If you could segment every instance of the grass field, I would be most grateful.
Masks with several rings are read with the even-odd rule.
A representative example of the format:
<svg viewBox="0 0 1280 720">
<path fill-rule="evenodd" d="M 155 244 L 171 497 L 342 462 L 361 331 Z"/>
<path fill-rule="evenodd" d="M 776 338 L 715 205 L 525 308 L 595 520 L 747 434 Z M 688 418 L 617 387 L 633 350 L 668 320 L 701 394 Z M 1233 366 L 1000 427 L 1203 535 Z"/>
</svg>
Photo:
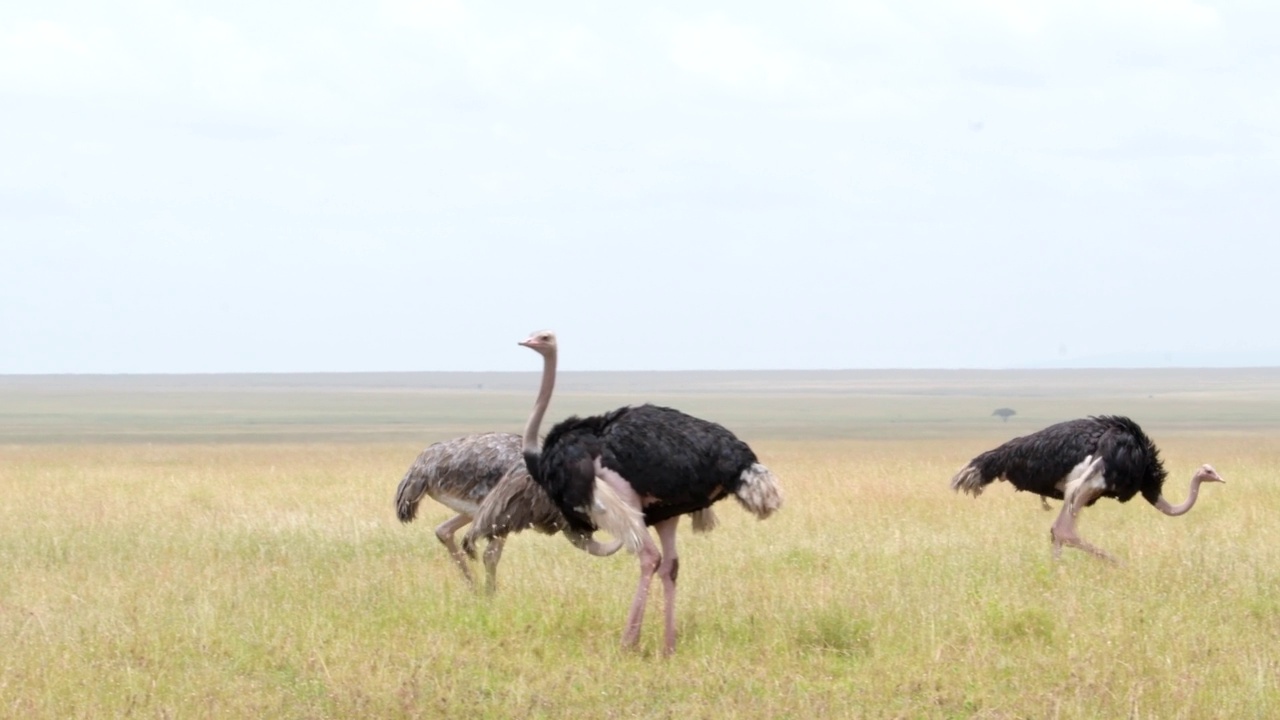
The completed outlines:
<svg viewBox="0 0 1280 720">
<path fill-rule="evenodd" d="M 661 591 L 656 585 L 639 654 L 616 647 L 638 568 L 630 555 L 591 559 L 560 539 L 525 533 L 508 541 L 494 598 L 472 595 L 430 531 L 450 513 L 428 501 L 412 526 L 397 523 L 390 503 L 397 481 L 425 443 L 476 430 L 519 429 L 532 401 L 534 374 L 0 379 L 0 717 L 434 717 L 1270 718 L 1280 710 L 1280 370 L 1176 371 L 565 374 L 550 419 L 652 399 L 723 422 L 747 439 L 783 481 L 788 503 L 777 517 L 758 523 L 730 502 L 717 507 L 723 525 L 705 537 L 682 530 L 678 654 L 660 659 Z M 1102 412 L 1131 414 L 1161 445 L 1170 474 L 1167 496 L 1178 503 L 1195 466 L 1211 461 L 1229 482 L 1206 487 L 1195 511 L 1167 519 L 1142 502 L 1101 502 L 1082 515 L 1082 534 L 1123 560 L 1116 567 L 1071 550 L 1054 563 L 1039 500 L 1000 484 L 976 500 L 949 492 L 949 476 L 979 451 L 1057 420 Z M 1005 424 L 990 413 L 1003 405 L 1019 412 Z"/>
</svg>

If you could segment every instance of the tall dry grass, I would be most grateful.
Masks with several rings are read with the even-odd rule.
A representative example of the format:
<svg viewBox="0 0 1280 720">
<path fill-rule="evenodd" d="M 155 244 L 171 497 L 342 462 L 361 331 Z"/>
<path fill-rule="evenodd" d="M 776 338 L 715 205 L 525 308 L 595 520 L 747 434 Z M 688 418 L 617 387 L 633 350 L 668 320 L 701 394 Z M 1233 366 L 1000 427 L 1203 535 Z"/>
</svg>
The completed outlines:
<svg viewBox="0 0 1280 720">
<path fill-rule="evenodd" d="M 785 483 L 787 506 L 770 521 L 756 522 L 730 502 L 718 506 L 723 525 L 706 537 L 682 531 L 678 655 L 659 659 L 661 590 L 656 584 L 639 654 L 616 647 L 638 569 L 630 556 L 592 559 L 559 539 L 525 533 L 508 541 L 495 598 L 472 595 L 430 531 L 448 512 L 428 503 L 413 526 L 395 522 L 390 496 L 419 447 L 371 443 L 319 444 L 23 445 L 0 448 L 0 714 L 13 717 L 545 717 L 1260 718 L 1280 715 L 1280 491 L 1280 435 L 1164 438 L 1170 498 L 1179 501 L 1194 466 L 1212 461 L 1230 484 L 1206 487 L 1199 506 L 1184 518 L 1165 518 L 1137 498 L 1126 506 L 1104 500 L 1083 515 L 1082 534 L 1124 560 L 1114 567 L 1072 550 L 1051 561 L 1046 514 L 1037 499 L 1001 484 L 977 500 L 949 492 L 946 480 L 987 441 L 957 438 L 754 442 L 758 451 Z"/>
</svg>

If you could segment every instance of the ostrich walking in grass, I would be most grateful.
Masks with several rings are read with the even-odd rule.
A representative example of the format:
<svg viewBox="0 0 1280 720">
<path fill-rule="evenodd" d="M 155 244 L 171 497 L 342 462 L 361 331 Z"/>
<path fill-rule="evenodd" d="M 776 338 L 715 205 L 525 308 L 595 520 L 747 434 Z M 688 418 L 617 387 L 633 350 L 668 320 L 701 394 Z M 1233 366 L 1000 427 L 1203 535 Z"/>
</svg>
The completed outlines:
<svg viewBox="0 0 1280 720">
<path fill-rule="evenodd" d="M 674 617 L 678 566 L 675 535 L 680 515 L 693 513 L 694 530 L 707 529 L 713 521 L 708 513 L 712 504 L 730 495 L 759 518 L 766 518 L 780 507 L 783 500 L 775 478 L 748 446 L 724 427 L 669 408 L 647 405 L 620 408 L 605 414 L 584 418 L 572 417 L 554 426 L 539 448 L 538 431 L 554 390 L 557 354 L 556 338 L 550 331 L 540 331 L 520 343 L 543 355 L 543 380 L 524 434 L 524 456 L 530 473 L 561 511 L 569 526 L 587 535 L 599 528 L 622 540 L 625 546 L 640 557 L 640 577 L 621 640 L 625 648 L 637 646 L 652 576 L 657 573 L 664 587 L 665 609 L 664 654 L 674 653 L 676 638 Z M 660 551 L 646 529 L 647 524 L 656 528 L 661 545 Z"/>
<path fill-rule="evenodd" d="M 594 555 L 609 555 L 621 548 L 621 542 L 604 545 L 568 527 L 561 513 L 529 476 L 523 459 L 521 437 L 512 433 L 481 433 L 436 443 L 422 451 L 400 482 L 395 501 L 398 518 L 405 523 L 413 521 L 422 497 L 429 496 L 458 513 L 435 528 L 435 535 L 445 547 L 469 584 L 474 584 L 467 560 L 454 541 L 455 532 L 476 519 L 488 541 L 483 557 L 488 592 L 496 590 L 496 572 L 507 535 L 531 527 L 542 533 L 551 534 L 562 531 L 575 545 Z M 474 544 L 469 533 L 463 544 L 465 552 L 474 558 Z"/>
<path fill-rule="evenodd" d="M 1051 537 L 1055 559 L 1059 557 L 1063 546 L 1075 547 L 1109 560 L 1111 556 L 1080 538 L 1075 527 L 1078 513 L 1101 497 L 1111 497 L 1125 503 L 1139 493 L 1158 510 L 1169 516 L 1179 516 L 1189 511 L 1197 500 L 1202 482 L 1225 482 L 1210 465 L 1202 465 L 1192 476 L 1187 500 L 1174 507 L 1163 497 L 1162 488 L 1166 475 L 1156 446 L 1133 420 L 1117 416 L 1097 416 L 1063 422 L 1023 437 L 1016 438 L 977 456 L 951 479 L 951 489 L 979 496 L 987 484 L 1003 478 L 1020 490 L 1064 500 L 1062 508 L 1051 528 Z"/>
</svg>

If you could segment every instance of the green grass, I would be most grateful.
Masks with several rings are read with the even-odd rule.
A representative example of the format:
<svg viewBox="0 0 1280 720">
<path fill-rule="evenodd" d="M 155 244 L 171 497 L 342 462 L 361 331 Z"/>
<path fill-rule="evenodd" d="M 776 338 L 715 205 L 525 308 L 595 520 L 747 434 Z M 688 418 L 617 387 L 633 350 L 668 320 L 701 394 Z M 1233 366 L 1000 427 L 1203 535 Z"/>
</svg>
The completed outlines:
<svg viewBox="0 0 1280 720">
<path fill-rule="evenodd" d="M 494 598 L 472 595 L 430 531 L 449 514 L 429 501 L 411 526 L 396 523 L 390 502 L 396 483 L 425 441 L 383 439 L 375 429 L 414 423 L 408 401 L 376 398 L 394 393 L 246 390 L 241 397 L 146 396 L 120 390 L 108 407 L 90 391 L 65 394 L 62 421 L 49 420 L 32 394 L 24 414 L 4 404 L 0 472 L 0 717 L 539 717 L 1266 718 L 1280 714 L 1280 437 L 1280 417 L 1267 416 L 1265 387 L 1256 396 L 1194 385 L 1146 416 L 1129 409 L 1161 442 L 1176 503 L 1198 463 L 1213 462 L 1229 484 L 1206 487 L 1195 511 L 1168 519 L 1141 502 L 1101 502 L 1082 515 L 1083 535 L 1123 560 L 1116 567 L 1071 550 L 1054 563 L 1040 501 L 1000 484 L 976 500 L 950 493 L 946 481 L 970 456 L 1058 411 L 1109 412 L 1148 399 L 1121 392 L 1099 399 L 1049 383 L 1015 403 L 930 385 L 926 393 L 863 394 L 854 400 L 821 392 L 776 395 L 750 390 L 669 395 L 678 405 L 739 426 L 786 485 L 787 505 L 777 517 L 758 523 L 730 502 L 716 506 L 723 525 L 705 537 L 682 530 L 678 654 L 660 658 L 662 593 L 655 584 L 639 653 L 616 646 L 638 571 L 632 557 L 590 558 L 560 539 L 525 533 L 508 541 Z M 528 403 L 502 394 L 488 406 L 462 391 L 424 392 L 426 426 L 456 435 L 509 404 L 518 427 Z M 210 404 L 277 428 L 294 418 L 302 430 L 255 433 L 259 426 L 203 413 Z M 601 397 L 583 393 L 558 399 L 552 414 L 589 410 Z M 186 419 L 148 440 L 145 419 L 167 413 Z M 1007 425 L 986 415 L 1003 404 L 1020 410 Z M 23 442 L 14 437 L 37 426 L 48 434 Z M 349 422 L 339 422 L 344 407 L 366 409 Z M 98 428 L 81 441 L 67 427 Z"/>
</svg>

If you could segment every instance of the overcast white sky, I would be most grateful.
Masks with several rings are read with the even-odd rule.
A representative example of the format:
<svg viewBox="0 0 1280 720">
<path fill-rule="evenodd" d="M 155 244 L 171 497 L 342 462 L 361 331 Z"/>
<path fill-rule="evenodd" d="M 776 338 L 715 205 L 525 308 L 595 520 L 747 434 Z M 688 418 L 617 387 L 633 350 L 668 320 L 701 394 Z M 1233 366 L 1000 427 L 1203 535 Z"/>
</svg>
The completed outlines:
<svg viewBox="0 0 1280 720">
<path fill-rule="evenodd" d="M 41 2 L 0 3 L 0 373 L 436 370 L 536 370 L 536 357 L 514 343 L 538 327 L 559 332 L 565 369 L 964 367 L 1113 364 L 1280 364 L 1280 3 L 1164 0 L 886 0 L 879 2 L 482 3 L 444 0 L 368 2 Z"/>
</svg>

